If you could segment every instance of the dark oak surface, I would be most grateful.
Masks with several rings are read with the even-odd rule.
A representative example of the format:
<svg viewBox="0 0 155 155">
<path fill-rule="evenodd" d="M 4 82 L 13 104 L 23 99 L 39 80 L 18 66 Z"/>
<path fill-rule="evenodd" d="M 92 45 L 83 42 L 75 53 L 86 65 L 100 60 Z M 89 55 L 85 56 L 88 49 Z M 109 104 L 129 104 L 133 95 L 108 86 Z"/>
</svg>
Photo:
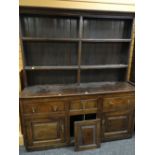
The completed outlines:
<svg viewBox="0 0 155 155">
<path fill-rule="evenodd" d="M 20 95 L 20 98 L 25 98 L 42 97 L 46 97 L 51 96 L 49 97 L 62 96 L 70 96 L 94 94 L 104 94 L 109 93 L 126 92 L 130 92 L 134 91 L 134 86 L 126 82 L 102 82 L 100 83 L 88 83 L 77 85 L 78 84 L 66 85 L 58 85 L 60 86 L 52 85 L 40 85 L 36 86 L 28 87 L 23 90 Z"/>
<path fill-rule="evenodd" d="M 80 150 L 94 148 L 98 147 L 100 142 L 119 139 L 128 138 L 132 136 L 134 124 L 134 92 L 132 91 L 127 93 L 111 93 L 100 95 L 95 95 L 74 96 L 70 97 L 68 96 L 64 98 L 58 97 L 54 98 L 50 97 L 46 98 L 24 98 L 20 100 L 20 108 L 22 121 L 22 125 L 24 136 L 25 143 L 27 150 L 35 150 L 42 149 L 51 148 L 69 145 L 73 144 L 71 140 L 71 136 L 77 138 L 79 142 L 75 139 L 77 149 L 75 150 Z M 90 123 L 85 124 L 81 124 L 83 129 L 84 130 L 77 129 L 77 126 L 74 126 L 74 130 L 76 130 L 73 135 L 70 132 L 73 126 L 69 123 L 76 124 L 77 120 L 79 123 L 84 121 L 84 119 L 86 123 L 88 118 Z M 93 129 L 96 127 L 92 124 L 92 120 L 96 120 L 100 118 L 99 124 L 101 124 L 97 131 Z M 88 134 L 94 135 L 98 134 L 101 130 L 101 134 L 98 138 L 97 145 L 95 142 L 93 137 L 89 137 Z M 83 136 L 84 137 L 80 137 L 80 131 Z M 88 117 L 87 115 L 91 115 Z M 94 114 L 96 115 L 94 118 Z M 73 120 L 74 117 L 74 123 Z"/>
</svg>

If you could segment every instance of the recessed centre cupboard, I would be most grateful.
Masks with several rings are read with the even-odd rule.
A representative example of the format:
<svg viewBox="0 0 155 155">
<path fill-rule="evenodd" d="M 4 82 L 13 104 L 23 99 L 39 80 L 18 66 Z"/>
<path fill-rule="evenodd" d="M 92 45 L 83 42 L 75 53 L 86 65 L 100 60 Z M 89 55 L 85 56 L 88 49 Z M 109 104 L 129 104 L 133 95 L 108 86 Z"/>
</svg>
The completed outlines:
<svg viewBox="0 0 155 155">
<path fill-rule="evenodd" d="M 134 14 L 130 13 L 83 11 L 73 10 L 26 8 L 20 6 L 20 31 L 22 54 L 24 67 L 22 77 L 23 89 L 20 94 L 20 113 L 22 132 L 24 136 L 24 143 L 27 150 L 38 150 L 65 146 L 74 145 L 76 151 L 97 148 L 106 141 L 128 138 L 132 136 L 134 129 L 134 111 L 135 103 L 134 86 L 130 79 L 131 70 L 134 45 Z"/>
</svg>

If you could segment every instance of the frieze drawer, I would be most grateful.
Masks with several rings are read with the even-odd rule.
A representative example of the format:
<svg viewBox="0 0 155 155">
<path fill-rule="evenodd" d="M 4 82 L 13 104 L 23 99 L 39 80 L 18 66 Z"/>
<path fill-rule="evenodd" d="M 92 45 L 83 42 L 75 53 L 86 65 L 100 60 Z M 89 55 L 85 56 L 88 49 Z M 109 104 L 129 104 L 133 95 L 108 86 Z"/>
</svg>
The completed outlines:
<svg viewBox="0 0 155 155">
<path fill-rule="evenodd" d="M 70 106 L 70 111 L 77 111 L 82 110 L 93 109 L 97 109 L 97 99 L 80 99 L 82 100 L 77 100 L 71 101 Z"/>
<path fill-rule="evenodd" d="M 42 101 L 40 100 L 39 102 L 35 101 L 31 101 L 33 102 L 29 101 L 27 104 L 27 102 L 23 102 L 23 104 L 22 105 L 24 114 L 30 114 L 49 113 L 65 112 L 66 106 L 65 101 Z"/>
<path fill-rule="evenodd" d="M 104 112 L 108 111 L 123 110 L 127 110 L 132 108 L 133 106 L 134 108 L 134 103 L 135 101 L 134 96 L 127 96 L 123 97 L 119 97 L 105 98 L 103 100 L 103 111 L 106 111 Z"/>
</svg>

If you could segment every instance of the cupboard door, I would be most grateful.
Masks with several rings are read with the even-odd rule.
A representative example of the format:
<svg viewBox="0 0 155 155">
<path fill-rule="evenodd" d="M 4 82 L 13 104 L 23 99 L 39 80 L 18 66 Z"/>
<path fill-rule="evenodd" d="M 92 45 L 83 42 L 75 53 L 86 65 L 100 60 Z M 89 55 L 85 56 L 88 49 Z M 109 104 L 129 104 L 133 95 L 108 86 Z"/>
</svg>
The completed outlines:
<svg viewBox="0 0 155 155">
<path fill-rule="evenodd" d="M 103 142 L 105 140 L 112 140 L 126 138 L 131 136 L 132 134 L 133 125 L 134 119 L 133 112 L 129 111 L 131 112 L 113 112 L 105 113 L 103 114 L 102 125 L 102 138 Z"/>
<path fill-rule="evenodd" d="M 75 128 L 74 126 L 75 132 L 75 151 L 85 150 L 88 149 L 100 147 L 100 119 L 96 119 L 94 120 L 88 120 L 75 122 Z"/>
<path fill-rule="evenodd" d="M 65 118 L 59 117 L 53 118 L 53 117 L 51 118 L 47 118 L 31 120 L 27 120 L 26 123 L 26 131 L 27 147 L 28 149 L 39 148 L 44 147 L 42 148 L 53 146 L 57 146 L 65 144 L 66 140 L 65 134 L 66 126 L 66 122 Z"/>
</svg>

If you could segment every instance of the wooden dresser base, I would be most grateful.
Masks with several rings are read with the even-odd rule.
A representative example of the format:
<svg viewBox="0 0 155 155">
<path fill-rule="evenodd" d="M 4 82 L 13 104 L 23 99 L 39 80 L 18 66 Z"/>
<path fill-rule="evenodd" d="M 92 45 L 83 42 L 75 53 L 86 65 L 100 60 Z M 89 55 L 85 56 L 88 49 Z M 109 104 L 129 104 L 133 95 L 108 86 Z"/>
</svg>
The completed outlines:
<svg viewBox="0 0 155 155">
<path fill-rule="evenodd" d="M 113 84 L 113 91 L 109 91 L 110 89 L 110 84 L 108 91 L 107 86 L 101 86 L 100 89 L 107 89 L 107 91 L 102 91 L 98 89 L 99 93 L 91 92 L 87 91 L 87 94 L 79 94 L 74 91 L 74 95 L 65 94 L 49 96 L 50 92 L 43 96 L 40 93 L 40 96 L 34 95 L 25 95 L 26 90 L 21 94 L 20 101 L 20 111 L 21 117 L 22 129 L 24 136 L 24 140 L 27 150 L 39 150 L 43 149 L 52 148 L 71 145 L 74 141 L 76 151 L 99 147 L 101 142 L 114 140 L 128 138 L 132 136 L 134 125 L 134 108 L 135 104 L 134 95 L 134 89 L 135 88 L 128 84 L 127 89 L 123 91 L 119 91 Z M 130 91 L 128 88 L 130 86 Z"/>
</svg>

